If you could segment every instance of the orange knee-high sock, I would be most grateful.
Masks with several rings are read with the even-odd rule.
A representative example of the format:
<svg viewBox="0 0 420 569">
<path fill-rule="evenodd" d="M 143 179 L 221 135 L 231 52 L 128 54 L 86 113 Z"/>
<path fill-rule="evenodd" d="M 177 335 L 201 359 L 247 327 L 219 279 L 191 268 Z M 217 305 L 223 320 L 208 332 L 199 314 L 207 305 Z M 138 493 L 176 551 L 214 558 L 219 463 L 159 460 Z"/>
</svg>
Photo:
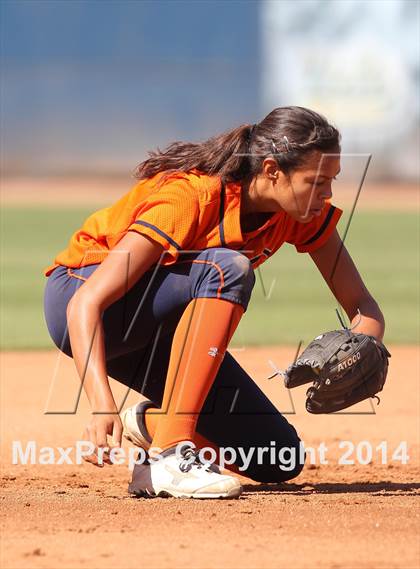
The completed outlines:
<svg viewBox="0 0 420 569">
<path fill-rule="evenodd" d="M 148 408 L 144 415 L 144 421 L 146 429 L 151 438 L 153 439 L 157 430 L 157 426 L 162 416 L 162 412 L 161 409 L 152 408 Z M 188 439 L 193 441 L 198 448 L 203 448 L 208 447 L 214 449 L 218 457 L 219 447 L 201 435 L 199 433 L 195 432 L 192 439 Z"/>
<path fill-rule="evenodd" d="M 184 311 L 174 334 L 161 410 L 150 409 L 147 414 L 159 413 L 159 418 L 153 438 L 151 446 L 164 450 L 184 440 L 193 441 L 198 417 L 208 393 L 214 381 L 230 340 L 243 314 L 244 310 L 242 306 L 226 300 L 211 298 L 200 298 L 192 300 Z"/>
</svg>

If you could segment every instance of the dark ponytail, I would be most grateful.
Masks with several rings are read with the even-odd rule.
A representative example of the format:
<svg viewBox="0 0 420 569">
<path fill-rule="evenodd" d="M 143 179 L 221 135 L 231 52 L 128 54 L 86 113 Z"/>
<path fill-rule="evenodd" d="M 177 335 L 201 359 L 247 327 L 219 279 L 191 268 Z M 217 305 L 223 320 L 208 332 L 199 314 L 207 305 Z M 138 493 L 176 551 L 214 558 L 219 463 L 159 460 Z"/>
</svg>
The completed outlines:
<svg viewBox="0 0 420 569">
<path fill-rule="evenodd" d="M 149 178 L 160 172 L 188 171 L 195 169 L 209 175 L 219 175 L 225 183 L 254 177 L 260 172 L 263 160 L 270 155 L 274 155 L 281 169 L 286 173 L 303 165 L 314 151 L 327 152 L 339 152 L 340 136 L 338 130 L 321 115 L 302 107 L 293 106 L 276 108 L 271 112 L 258 124 L 246 124 L 200 143 L 174 142 L 163 151 L 149 152 L 149 158 L 138 166 L 134 175 L 139 179 Z"/>
</svg>

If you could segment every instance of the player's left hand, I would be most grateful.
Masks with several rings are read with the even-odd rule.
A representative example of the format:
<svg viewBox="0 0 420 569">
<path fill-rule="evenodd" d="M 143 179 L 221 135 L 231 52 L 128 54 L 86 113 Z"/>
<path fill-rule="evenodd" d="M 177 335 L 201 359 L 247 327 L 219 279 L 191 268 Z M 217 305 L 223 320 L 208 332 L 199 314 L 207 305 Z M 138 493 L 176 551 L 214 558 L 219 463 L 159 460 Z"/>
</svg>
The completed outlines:
<svg viewBox="0 0 420 569">
<path fill-rule="evenodd" d="M 318 336 L 313 340 L 294 363 L 286 370 L 284 379 L 286 387 L 291 388 L 308 383 L 314 383 L 307 391 L 306 409 L 311 413 L 318 414 L 335 412 L 351 406 L 365 399 L 376 396 L 383 388 L 386 379 L 390 354 L 384 345 L 374 337 L 344 329 L 325 333 Z"/>
</svg>

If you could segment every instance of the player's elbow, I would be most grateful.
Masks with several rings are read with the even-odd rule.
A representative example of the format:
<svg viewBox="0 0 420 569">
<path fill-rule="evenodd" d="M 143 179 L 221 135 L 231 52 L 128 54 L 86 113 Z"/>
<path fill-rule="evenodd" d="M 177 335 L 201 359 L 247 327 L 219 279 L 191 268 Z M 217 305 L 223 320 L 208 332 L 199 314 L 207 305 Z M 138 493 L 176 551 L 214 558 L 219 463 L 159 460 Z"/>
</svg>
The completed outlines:
<svg viewBox="0 0 420 569">
<path fill-rule="evenodd" d="M 372 296 L 368 295 L 360 302 L 357 308 L 353 322 L 354 323 L 356 319 L 359 320 L 357 316 L 357 309 L 360 313 L 361 322 L 356 325 L 355 332 L 359 331 L 374 337 L 382 341 L 385 331 L 385 319 L 381 309 L 376 301 Z"/>
<path fill-rule="evenodd" d="M 382 340 L 384 335 L 385 327 L 385 320 L 384 315 L 377 301 L 370 295 L 360 303 L 359 309 L 362 316 L 370 321 L 373 331 L 372 335 Z"/>
</svg>

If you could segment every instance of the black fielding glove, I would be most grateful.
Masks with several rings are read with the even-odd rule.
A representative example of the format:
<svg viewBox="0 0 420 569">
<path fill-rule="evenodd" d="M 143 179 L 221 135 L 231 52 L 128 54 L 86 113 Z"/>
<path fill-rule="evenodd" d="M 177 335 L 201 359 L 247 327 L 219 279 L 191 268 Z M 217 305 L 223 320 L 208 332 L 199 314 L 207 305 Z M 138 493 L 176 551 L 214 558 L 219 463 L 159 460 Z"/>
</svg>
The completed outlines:
<svg viewBox="0 0 420 569">
<path fill-rule="evenodd" d="M 391 355 L 383 344 L 374 337 L 344 329 L 325 333 L 315 338 L 292 365 L 285 372 L 284 377 L 285 387 L 290 388 L 313 382 L 307 391 L 306 410 L 314 414 L 332 413 L 349 407 L 363 400 L 373 397 L 382 390 L 386 379 L 388 368 L 388 359 Z"/>
</svg>

